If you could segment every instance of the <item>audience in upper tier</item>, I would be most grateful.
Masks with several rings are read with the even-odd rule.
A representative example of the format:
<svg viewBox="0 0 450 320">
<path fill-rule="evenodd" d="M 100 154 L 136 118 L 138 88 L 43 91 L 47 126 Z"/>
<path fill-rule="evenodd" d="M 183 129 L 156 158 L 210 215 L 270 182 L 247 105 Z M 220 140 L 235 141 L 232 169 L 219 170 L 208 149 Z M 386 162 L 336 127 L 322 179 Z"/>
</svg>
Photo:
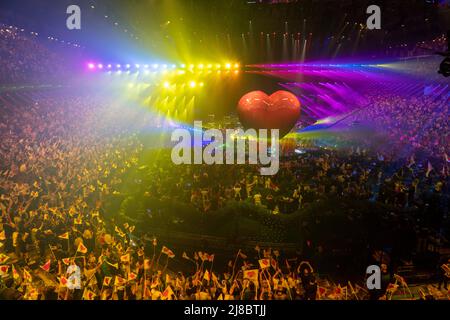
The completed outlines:
<svg viewBox="0 0 450 320">
<path fill-rule="evenodd" d="M 0 85 L 58 84 L 58 79 L 64 74 L 66 78 L 72 71 L 69 67 L 67 60 L 62 58 L 61 55 L 54 52 L 37 40 L 38 34 L 29 32 L 15 27 L 7 26 L 0 24 Z M 72 52 L 76 49 L 72 47 Z"/>
</svg>

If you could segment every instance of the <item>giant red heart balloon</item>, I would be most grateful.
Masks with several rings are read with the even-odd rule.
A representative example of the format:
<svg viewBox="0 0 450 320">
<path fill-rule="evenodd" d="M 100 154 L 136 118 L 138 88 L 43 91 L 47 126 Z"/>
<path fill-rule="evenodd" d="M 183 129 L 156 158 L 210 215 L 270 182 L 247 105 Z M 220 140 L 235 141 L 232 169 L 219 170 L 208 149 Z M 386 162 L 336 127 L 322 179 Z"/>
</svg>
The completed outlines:
<svg viewBox="0 0 450 320">
<path fill-rule="evenodd" d="M 286 91 L 278 91 L 269 96 L 265 93 L 261 91 L 255 91 L 248 93 L 241 98 L 238 105 L 238 113 L 241 122 L 246 129 L 280 129 L 280 138 L 287 134 L 293 127 L 299 118 L 301 110 L 300 103 L 295 95 Z"/>
</svg>

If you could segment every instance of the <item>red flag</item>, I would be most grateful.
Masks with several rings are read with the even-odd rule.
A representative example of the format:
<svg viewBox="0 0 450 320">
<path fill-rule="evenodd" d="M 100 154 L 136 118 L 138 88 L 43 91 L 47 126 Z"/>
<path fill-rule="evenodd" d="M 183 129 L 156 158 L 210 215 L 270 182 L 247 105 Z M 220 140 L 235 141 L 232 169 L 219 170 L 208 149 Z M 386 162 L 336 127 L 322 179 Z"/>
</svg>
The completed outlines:
<svg viewBox="0 0 450 320">
<path fill-rule="evenodd" d="M 128 274 L 128 281 L 132 281 L 137 279 L 137 275 L 135 273 L 131 272 Z"/>
<path fill-rule="evenodd" d="M 60 286 L 62 287 L 66 287 L 68 282 L 68 279 L 66 277 L 62 276 L 61 276 L 59 280 L 60 280 Z"/>
<path fill-rule="evenodd" d="M 68 240 L 69 238 L 69 232 L 66 232 L 66 233 L 59 235 L 58 238 Z"/>
<path fill-rule="evenodd" d="M 126 255 L 122 255 L 120 259 L 121 259 L 121 262 L 130 262 L 130 254 L 124 254 Z"/>
<path fill-rule="evenodd" d="M 81 252 L 82 254 L 86 254 L 88 250 L 87 249 L 84 245 L 83 243 L 80 243 L 77 249 L 77 252 Z"/>
<path fill-rule="evenodd" d="M 106 275 L 103 281 L 103 286 L 110 286 L 112 279 L 112 277 L 108 277 Z"/>
<path fill-rule="evenodd" d="M 87 289 L 86 289 L 83 295 L 83 299 L 86 300 L 94 300 L 94 299 L 96 295 L 95 293 Z"/>
<path fill-rule="evenodd" d="M 151 267 L 151 260 L 149 259 L 145 259 L 144 262 L 144 268 L 145 270 L 149 270 Z"/>
<path fill-rule="evenodd" d="M 0 266 L 0 276 L 2 276 L 3 277 L 8 275 L 9 267 L 9 265 L 4 265 Z"/>
<path fill-rule="evenodd" d="M 335 288 L 335 295 L 341 295 L 345 294 L 346 290 L 347 290 L 347 286 L 341 287 L 339 284 L 338 287 Z"/>
<path fill-rule="evenodd" d="M 278 186 L 271 181 L 270 182 L 270 189 L 272 189 L 272 190 L 277 192 L 278 191 L 280 190 Z"/>
<path fill-rule="evenodd" d="M 277 269 L 277 261 L 275 259 L 271 259 L 271 265 L 273 269 Z"/>
<path fill-rule="evenodd" d="M 25 269 L 23 271 L 23 276 L 24 280 L 29 281 L 27 282 L 32 282 L 32 277 L 30 273 Z"/>
<path fill-rule="evenodd" d="M 174 293 L 170 286 L 167 286 L 166 290 L 162 293 L 162 297 L 160 298 L 163 300 L 167 300 L 172 299 L 172 295 L 174 295 Z"/>
<path fill-rule="evenodd" d="M 6 261 L 10 259 L 10 257 L 2 253 L 0 253 L 0 263 L 5 263 Z"/>
<path fill-rule="evenodd" d="M 387 290 L 392 291 L 393 291 L 398 288 L 398 285 L 397 284 L 389 283 L 388 288 L 387 286 Z"/>
<path fill-rule="evenodd" d="M 65 258 L 63 260 L 62 258 L 62 262 L 66 265 L 69 265 L 70 263 L 70 258 Z"/>
<path fill-rule="evenodd" d="M 40 266 L 40 268 L 47 272 L 49 272 L 51 264 L 51 260 L 48 260 L 44 265 Z"/>
<path fill-rule="evenodd" d="M 342 288 L 339 286 L 335 288 L 335 294 L 337 295 L 341 295 L 342 293 Z"/>
<path fill-rule="evenodd" d="M 18 279 L 20 278 L 19 274 L 15 268 L 13 264 L 12 266 L 12 269 L 13 279 Z"/>
<path fill-rule="evenodd" d="M 244 279 L 248 279 L 254 281 L 254 282 L 258 282 L 259 269 L 254 269 L 252 270 L 247 270 L 243 272 Z"/>
<path fill-rule="evenodd" d="M 318 286 L 317 291 L 317 292 L 319 299 L 324 295 L 325 295 L 326 291 L 327 291 L 326 288 Z"/>
<path fill-rule="evenodd" d="M 268 259 L 260 259 L 259 262 L 260 268 L 263 269 L 270 267 L 270 260 Z"/>
<path fill-rule="evenodd" d="M 119 276 L 116 276 L 114 285 L 117 286 L 121 286 L 125 285 L 126 281 L 127 280 Z"/>
<path fill-rule="evenodd" d="M 175 255 L 171 250 L 164 246 L 163 245 L 162 252 L 162 253 L 167 255 L 170 258 L 174 258 L 175 256 Z"/>
</svg>

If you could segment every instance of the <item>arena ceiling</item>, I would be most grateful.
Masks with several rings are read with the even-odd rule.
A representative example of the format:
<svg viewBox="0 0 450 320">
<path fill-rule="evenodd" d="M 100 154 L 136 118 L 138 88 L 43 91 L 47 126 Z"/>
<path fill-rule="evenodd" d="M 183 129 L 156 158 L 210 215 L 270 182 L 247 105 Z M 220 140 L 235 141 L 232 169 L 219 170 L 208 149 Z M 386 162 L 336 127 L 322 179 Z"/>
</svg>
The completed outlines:
<svg viewBox="0 0 450 320">
<path fill-rule="evenodd" d="M 137 55 L 150 52 L 156 56 L 169 55 L 176 60 L 182 60 L 186 56 L 214 54 L 221 52 L 241 60 L 256 61 L 258 57 L 253 54 L 259 50 L 256 46 L 245 58 L 239 48 L 244 39 L 257 38 L 257 35 L 281 35 L 285 33 L 307 37 L 311 35 L 313 41 L 317 43 L 326 41 L 335 36 L 340 36 L 342 28 L 347 24 L 353 27 L 365 24 L 367 18 L 366 9 L 369 5 L 376 3 L 382 8 L 382 30 L 363 33 L 358 45 L 358 52 L 372 52 L 400 43 L 427 40 L 430 36 L 444 33 L 450 25 L 450 8 L 435 4 L 433 0 L 381 0 L 377 1 L 361 0 L 228 0 L 164 0 L 61 0 L 56 2 L 49 0 L 1 0 L 0 21 L 26 28 L 50 36 L 62 38 L 83 44 L 88 50 L 111 52 L 113 48 L 127 47 L 129 52 L 135 51 Z M 79 31 L 70 31 L 65 27 L 66 7 L 72 4 L 78 4 L 82 10 L 83 28 Z M 355 31 L 348 28 L 343 34 L 341 41 L 356 41 Z M 311 57 L 327 55 L 321 50 L 312 50 Z"/>
</svg>

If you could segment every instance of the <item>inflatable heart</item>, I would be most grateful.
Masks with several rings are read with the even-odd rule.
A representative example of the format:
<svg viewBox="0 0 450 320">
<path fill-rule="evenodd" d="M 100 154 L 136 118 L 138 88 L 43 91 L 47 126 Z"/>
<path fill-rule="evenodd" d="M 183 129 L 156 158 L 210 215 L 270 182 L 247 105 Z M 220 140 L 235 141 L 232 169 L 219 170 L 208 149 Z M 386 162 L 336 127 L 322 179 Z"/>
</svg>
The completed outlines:
<svg viewBox="0 0 450 320">
<path fill-rule="evenodd" d="M 300 107 L 300 103 L 296 96 L 289 92 L 285 91 L 278 91 L 269 96 L 261 91 L 255 91 L 248 93 L 241 98 L 238 105 L 238 113 L 241 122 L 246 129 L 280 129 L 280 138 L 287 134 L 293 127 L 299 118 L 301 109 Z"/>
</svg>

